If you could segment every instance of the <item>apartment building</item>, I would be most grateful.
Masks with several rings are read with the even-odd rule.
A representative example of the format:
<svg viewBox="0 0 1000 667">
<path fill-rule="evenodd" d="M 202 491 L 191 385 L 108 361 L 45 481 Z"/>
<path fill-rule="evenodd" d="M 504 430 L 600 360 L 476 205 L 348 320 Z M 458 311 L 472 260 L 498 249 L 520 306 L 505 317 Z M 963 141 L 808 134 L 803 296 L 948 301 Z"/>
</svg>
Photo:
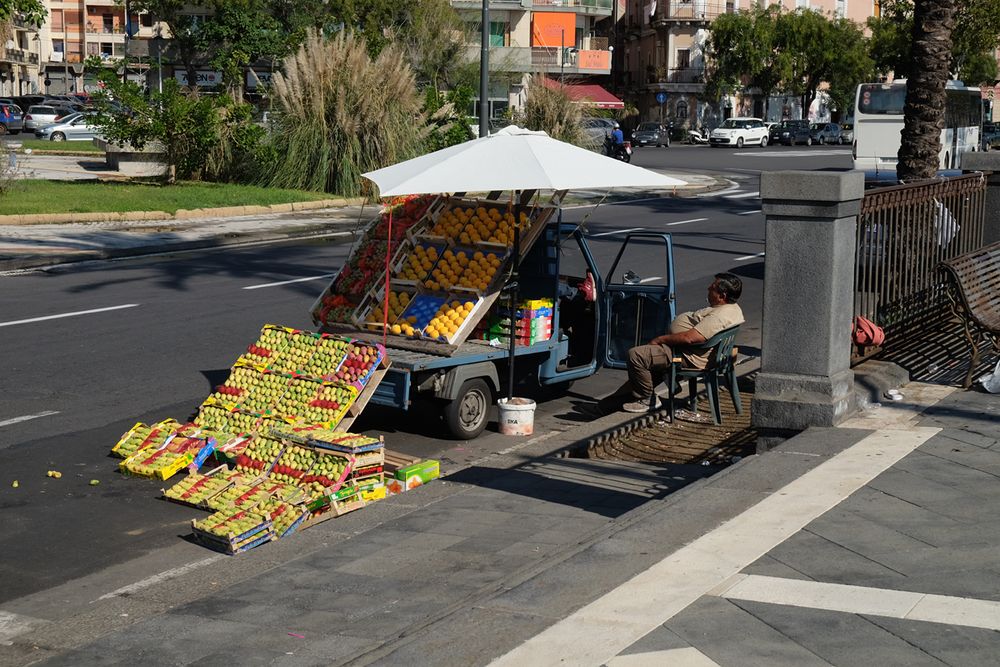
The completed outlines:
<svg viewBox="0 0 1000 667">
<path fill-rule="evenodd" d="M 624 53 L 620 76 L 616 76 L 614 90 L 637 106 L 642 120 L 672 120 L 675 125 L 687 127 L 712 127 L 731 115 L 764 116 L 763 99 L 732 95 L 715 104 L 698 100 L 705 87 L 706 47 L 711 22 L 722 14 L 750 8 L 757 0 L 627 0 L 627 8 L 619 24 L 621 46 Z M 804 8 L 820 11 L 831 16 L 844 17 L 862 24 L 871 16 L 878 16 L 878 0 L 780 0 L 785 11 Z M 771 99 L 768 120 L 805 117 L 828 118 L 830 113 L 825 96 L 818 97 L 813 109 L 801 111 L 797 97 L 778 97 Z"/>
<path fill-rule="evenodd" d="M 10 33 L 0 46 L 0 97 L 26 95 L 35 92 L 34 83 L 37 79 L 39 59 L 39 43 L 36 37 L 38 32 L 18 18 L 14 18 Z"/>
<path fill-rule="evenodd" d="M 510 107 L 519 108 L 523 106 L 527 87 L 533 76 L 543 76 L 554 81 L 563 81 L 572 95 L 580 99 L 587 99 L 605 106 L 622 106 L 622 102 L 604 88 L 608 84 L 611 72 L 612 51 L 610 35 L 616 15 L 612 0 L 490 0 L 489 30 L 491 83 L 488 102 L 490 118 L 500 118 Z M 452 5 L 467 24 L 471 35 L 481 35 L 481 0 L 453 0 Z M 467 56 L 471 62 L 480 60 L 481 45 L 477 41 L 468 45 Z M 472 114 L 479 115 L 478 97 Z M 619 0 L 622 8 L 625 0 Z"/>
</svg>

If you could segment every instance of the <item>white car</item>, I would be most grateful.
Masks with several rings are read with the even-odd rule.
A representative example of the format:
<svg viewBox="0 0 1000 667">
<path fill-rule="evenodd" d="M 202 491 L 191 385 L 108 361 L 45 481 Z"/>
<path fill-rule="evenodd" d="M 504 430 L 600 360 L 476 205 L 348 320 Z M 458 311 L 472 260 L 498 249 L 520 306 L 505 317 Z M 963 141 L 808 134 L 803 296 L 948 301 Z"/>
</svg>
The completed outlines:
<svg viewBox="0 0 1000 667">
<path fill-rule="evenodd" d="M 758 145 L 762 147 L 766 146 L 768 142 L 768 128 L 762 119 L 749 117 L 737 117 L 728 119 L 710 134 L 710 143 L 712 147 L 723 146 L 734 146 L 741 149 L 744 145 Z"/>
</svg>

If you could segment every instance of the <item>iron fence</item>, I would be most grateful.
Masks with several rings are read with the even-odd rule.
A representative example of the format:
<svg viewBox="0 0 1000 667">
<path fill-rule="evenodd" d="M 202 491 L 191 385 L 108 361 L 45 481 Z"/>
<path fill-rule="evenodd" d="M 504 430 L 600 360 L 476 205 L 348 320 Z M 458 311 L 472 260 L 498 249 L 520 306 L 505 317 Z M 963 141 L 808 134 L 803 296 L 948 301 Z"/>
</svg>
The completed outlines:
<svg viewBox="0 0 1000 667">
<path fill-rule="evenodd" d="M 857 240 L 854 307 L 855 314 L 864 316 L 885 328 L 887 344 L 925 326 L 941 320 L 948 312 L 946 284 L 935 269 L 939 262 L 982 246 L 986 184 L 983 174 L 969 174 L 957 177 L 867 190 L 863 199 L 857 227 Z"/>
</svg>

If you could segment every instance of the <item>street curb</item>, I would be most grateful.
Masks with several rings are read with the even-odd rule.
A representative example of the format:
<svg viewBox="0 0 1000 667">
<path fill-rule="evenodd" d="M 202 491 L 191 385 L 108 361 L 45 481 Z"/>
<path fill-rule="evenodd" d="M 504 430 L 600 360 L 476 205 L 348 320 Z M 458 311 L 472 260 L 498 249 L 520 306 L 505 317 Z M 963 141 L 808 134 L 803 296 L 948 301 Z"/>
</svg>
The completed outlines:
<svg viewBox="0 0 1000 667">
<path fill-rule="evenodd" d="M 220 236 L 204 239 L 161 245 L 138 246 L 130 248 L 108 248 L 77 253 L 70 258 L 65 255 L 57 257 L 50 255 L 32 255 L 11 259 L 0 259 L 0 272 L 18 271 L 33 269 L 43 270 L 56 267 L 71 266 L 84 262 L 131 258 L 236 246 L 296 239 L 320 239 L 340 236 L 349 237 L 352 242 L 356 235 L 355 231 L 351 229 L 304 234 L 301 230 L 285 232 L 264 232 L 240 235 L 235 237 Z"/>
<path fill-rule="evenodd" d="M 197 218 L 222 217 L 234 217 L 274 213 L 282 213 L 330 208 L 338 208 L 364 204 L 368 200 L 364 198 L 335 198 L 264 205 L 237 206 L 191 209 L 179 209 L 173 214 L 161 211 L 99 212 L 85 212 L 15 215 L 0 215 L 0 225 L 25 226 L 42 224 L 145 221 L 150 220 L 187 220 Z"/>
</svg>

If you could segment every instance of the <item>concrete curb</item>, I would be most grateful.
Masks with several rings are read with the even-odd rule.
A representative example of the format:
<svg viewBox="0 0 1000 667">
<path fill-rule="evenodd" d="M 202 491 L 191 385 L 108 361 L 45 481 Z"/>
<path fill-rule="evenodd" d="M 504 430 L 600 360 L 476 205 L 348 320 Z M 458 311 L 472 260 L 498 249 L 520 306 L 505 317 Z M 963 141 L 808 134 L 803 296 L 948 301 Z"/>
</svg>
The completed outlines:
<svg viewBox="0 0 1000 667">
<path fill-rule="evenodd" d="M 103 222 L 120 222 L 175 219 L 180 220 L 215 217 L 231 217 L 333 208 L 364 204 L 367 200 L 363 198 L 335 198 L 309 201 L 292 202 L 268 205 L 237 206 L 193 209 L 178 209 L 174 215 L 163 211 L 102 212 L 86 212 L 16 215 L 0 215 L 0 225 L 22 225 Z"/>
</svg>

